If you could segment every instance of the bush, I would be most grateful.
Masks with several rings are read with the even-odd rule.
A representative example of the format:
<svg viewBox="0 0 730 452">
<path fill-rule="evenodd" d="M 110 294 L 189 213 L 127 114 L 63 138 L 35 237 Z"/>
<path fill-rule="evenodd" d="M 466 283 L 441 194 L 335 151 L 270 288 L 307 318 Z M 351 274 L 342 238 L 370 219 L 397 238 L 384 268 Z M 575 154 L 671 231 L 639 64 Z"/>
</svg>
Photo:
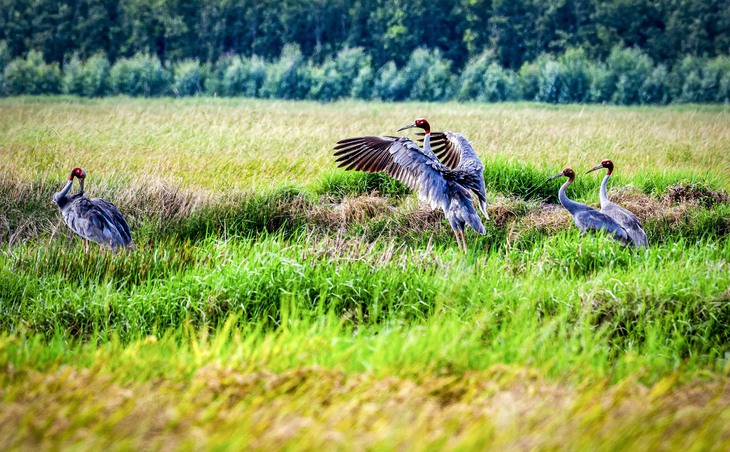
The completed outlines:
<svg viewBox="0 0 730 452">
<path fill-rule="evenodd" d="M 485 102 L 496 102 L 521 99 L 522 90 L 520 84 L 520 78 L 512 71 L 504 68 L 496 62 L 491 52 L 486 52 L 468 61 L 457 82 L 456 98 L 460 100 L 475 100 Z"/>
<path fill-rule="evenodd" d="M 520 98 L 519 83 L 517 76 L 513 71 L 504 68 L 496 62 L 492 62 L 485 73 L 483 79 L 483 86 L 482 91 L 476 100 L 487 102 L 499 102 L 511 100 L 517 100 Z"/>
<path fill-rule="evenodd" d="M 173 68 L 174 77 L 173 90 L 176 96 L 196 96 L 200 94 L 204 91 L 205 80 L 207 72 L 206 66 L 201 66 L 197 60 L 192 60 L 188 59 L 175 64 Z"/>
<path fill-rule="evenodd" d="M 539 90 L 540 70 L 540 66 L 534 62 L 528 62 L 523 64 L 518 73 L 520 86 L 522 94 L 522 98 L 526 100 L 533 101 L 537 100 Z"/>
<path fill-rule="evenodd" d="M 68 94 L 72 94 L 89 97 L 103 96 L 109 93 L 109 76 L 110 64 L 104 53 L 97 53 L 85 61 L 81 60 L 78 54 L 74 54 L 69 62 L 64 66 L 63 75 L 63 91 Z"/>
<path fill-rule="evenodd" d="M 170 93 L 170 74 L 164 69 L 157 56 L 139 53 L 131 58 L 123 58 L 119 60 L 111 67 L 110 74 L 110 82 L 113 94 L 124 94 L 132 96 L 142 96 L 149 97 L 158 96 Z"/>
<path fill-rule="evenodd" d="M 668 71 L 665 65 L 659 64 L 652 72 L 642 85 L 639 94 L 639 101 L 643 104 L 666 104 L 668 101 L 668 94 L 666 88 L 666 82 L 668 74 Z"/>
<path fill-rule="evenodd" d="M 590 63 L 583 49 L 577 49 L 569 49 L 557 59 L 560 66 L 559 78 L 561 86 L 559 96 L 559 103 L 579 103 L 587 101 L 589 97 L 591 84 L 590 69 Z"/>
<path fill-rule="evenodd" d="M 491 52 L 485 52 L 470 59 L 462 70 L 457 83 L 458 89 L 456 95 L 456 99 L 464 101 L 471 100 L 475 100 L 483 94 L 484 88 L 484 75 L 491 64 L 496 61 Z"/>
<path fill-rule="evenodd" d="M 371 59 L 362 48 L 345 48 L 339 52 L 334 60 L 328 60 L 318 68 L 314 68 L 312 72 L 313 85 L 309 96 L 315 99 L 325 101 L 335 100 L 350 96 L 364 98 L 369 97 L 369 89 L 367 85 L 372 83 Z M 362 73 L 363 78 L 359 78 Z"/>
<path fill-rule="evenodd" d="M 4 76 L 7 92 L 11 95 L 29 94 L 33 95 L 46 94 L 57 94 L 61 92 L 61 73 L 57 63 L 46 64 L 41 53 L 32 49 L 25 58 L 16 58 L 9 62 L 4 71 Z"/>
<path fill-rule="evenodd" d="M 453 77 L 451 71 L 451 62 L 444 59 L 438 49 L 431 51 L 424 48 L 419 48 L 413 51 L 408 62 L 399 75 L 403 80 L 397 83 L 408 91 L 407 99 L 411 100 L 432 101 L 440 101 L 448 99 L 451 95 L 451 89 L 453 82 Z"/>
<path fill-rule="evenodd" d="M 267 74 L 266 66 L 263 60 L 256 56 L 249 58 L 244 58 L 238 57 L 231 59 L 224 72 L 221 85 L 221 94 L 225 96 L 233 96 L 256 97 L 264 84 Z"/>
<path fill-rule="evenodd" d="M 335 62 L 329 58 L 320 67 L 313 67 L 310 69 L 312 85 L 308 96 L 312 99 L 323 101 L 331 101 L 335 100 L 339 97 L 341 78 L 338 73 Z"/>
<path fill-rule="evenodd" d="M 283 49 L 280 57 L 278 61 L 267 66 L 266 71 L 266 78 L 261 89 L 262 96 L 268 98 L 293 99 L 302 99 L 306 98 L 311 88 L 312 83 L 311 76 L 311 68 L 305 60 L 298 46 L 293 44 L 286 44 Z"/>
<path fill-rule="evenodd" d="M 392 101 L 402 101 L 407 97 L 408 91 L 408 87 L 405 83 L 405 78 L 400 75 L 398 69 L 393 61 L 389 61 L 378 70 L 373 87 L 373 97 L 377 99 Z"/>
<path fill-rule="evenodd" d="M 238 57 L 231 55 L 225 55 L 218 60 L 211 68 L 205 80 L 204 89 L 207 94 L 214 96 L 223 95 L 223 82 L 225 75 L 225 73 Z"/>
<path fill-rule="evenodd" d="M 701 90 L 702 88 L 701 99 L 704 102 L 726 102 L 730 99 L 730 95 L 728 83 L 730 80 L 730 57 L 726 56 L 720 56 L 707 61 L 703 68 L 702 73 Z"/>
<path fill-rule="evenodd" d="M 558 62 L 549 57 L 541 56 L 538 60 L 538 65 L 540 69 L 538 80 L 538 91 L 535 99 L 542 102 L 555 103 L 560 102 L 561 92 L 561 68 Z"/>
<path fill-rule="evenodd" d="M 350 97 L 360 99 L 371 99 L 373 96 L 373 86 L 375 79 L 375 75 L 370 65 L 361 68 L 353 81 L 350 93 Z"/>
<path fill-rule="evenodd" d="M 607 63 L 615 88 L 611 99 L 615 104 L 628 105 L 639 103 L 640 99 L 640 92 L 645 81 L 651 76 L 654 66 L 651 58 L 638 49 L 634 48 L 629 49 L 616 46 L 608 57 Z"/>
<path fill-rule="evenodd" d="M 612 73 L 604 63 L 598 63 L 590 66 L 589 69 L 591 83 L 588 98 L 590 102 L 599 103 L 604 103 L 610 101 L 615 90 L 615 86 L 613 82 Z"/>
<path fill-rule="evenodd" d="M 11 60 L 11 55 L 6 41 L 0 41 L 0 95 L 5 95 L 6 91 L 4 72 L 7 65 Z"/>
</svg>

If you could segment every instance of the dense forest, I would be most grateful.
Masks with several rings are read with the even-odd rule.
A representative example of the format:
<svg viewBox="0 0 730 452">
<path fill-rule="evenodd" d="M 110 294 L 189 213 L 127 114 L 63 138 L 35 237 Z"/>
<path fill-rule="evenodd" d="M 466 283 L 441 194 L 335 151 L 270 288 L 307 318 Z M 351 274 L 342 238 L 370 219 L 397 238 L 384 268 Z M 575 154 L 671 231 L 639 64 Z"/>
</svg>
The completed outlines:
<svg viewBox="0 0 730 452">
<path fill-rule="evenodd" d="M 328 100 L 346 97 L 393 100 L 441 100 L 450 99 L 496 101 L 525 99 L 552 102 L 610 102 L 622 104 L 682 102 L 727 102 L 730 97 L 730 0 L 612 0 L 435 0 L 428 2 L 405 0 L 308 1 L 230 0 L 64 0 L 0 0 L 0 91 L 4 94 L 70 93 L 93 96 L 112 94 L 147 95 L 187 95 L 198 94 Z"/>
</svg>

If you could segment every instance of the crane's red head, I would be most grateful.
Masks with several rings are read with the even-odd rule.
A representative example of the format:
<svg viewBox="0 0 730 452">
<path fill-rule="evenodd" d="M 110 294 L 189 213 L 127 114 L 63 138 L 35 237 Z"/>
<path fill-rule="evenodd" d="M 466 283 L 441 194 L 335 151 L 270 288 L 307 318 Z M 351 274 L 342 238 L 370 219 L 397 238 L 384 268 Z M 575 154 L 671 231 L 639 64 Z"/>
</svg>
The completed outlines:
<svg viewBox="0 0 730 452">
<path fill-rule="evenodd" d="M 405 130 L 411 128 L 419 128 L 423 129 L 426 133 L 430 133 L 430 126 L 427 120 L 423 118 L 417 118 L 414 122 L 399 129 L 397 130 L 400 131 Z"/>
<path fill-rule="evenodd" d="M 614 166 L 613 162 L 609 159 L 604 159 L 601 163 L 590 170 L 586 172 L 586 174 L 590 172 L 605 168 L 608 170 L 606 175 L 611 175 L 612 172 L 614 168 Z"/>
<path fill-rule="evenodd" d="M 69 180 L 73 180 L 74 176 L 82 180 L 86 177 L 86 173 L 85 172 L 82 168 L 77 167 L 72 170 L 72 171 L 69 177 Z"/>
<path fill-rule="evenodd" d="M 561 177 L 565 177 L 569 178 L 570 181 L 574 181 L 575 175 L 574 171 L 570 168 L 565 168 L 562 172 L 555 175 L 549 178 L 548 181 L 551 180 Z"/>
</svg>

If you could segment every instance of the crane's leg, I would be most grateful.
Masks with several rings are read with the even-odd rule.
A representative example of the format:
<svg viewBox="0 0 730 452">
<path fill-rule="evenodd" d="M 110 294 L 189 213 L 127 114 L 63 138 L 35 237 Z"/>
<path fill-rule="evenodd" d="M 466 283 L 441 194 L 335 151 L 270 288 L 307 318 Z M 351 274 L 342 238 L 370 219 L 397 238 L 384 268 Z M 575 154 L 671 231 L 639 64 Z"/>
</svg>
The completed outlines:
<svg viewBox="0 0 730 452">
<path fill-rule="evenodd" d="M 464 251 L 465 254 L 467 251 L 467 247 L 464 232 L 462 229 L 461 232 L 460 230 L 463 245 Z"/>
<path fill-rule="evenodd" d="M 462 248 L 458 232 L 454 229 L 454 232 L 453 230 L 457 243 L 457 244 L 459 251 L 462 251 Z"/>
<path fill-rule="evenodd" d="M 89 241 L 87 238 L 84 243 L 84 250 L 85 254 L 88 254 L 89 250 Z"/>
</svg>

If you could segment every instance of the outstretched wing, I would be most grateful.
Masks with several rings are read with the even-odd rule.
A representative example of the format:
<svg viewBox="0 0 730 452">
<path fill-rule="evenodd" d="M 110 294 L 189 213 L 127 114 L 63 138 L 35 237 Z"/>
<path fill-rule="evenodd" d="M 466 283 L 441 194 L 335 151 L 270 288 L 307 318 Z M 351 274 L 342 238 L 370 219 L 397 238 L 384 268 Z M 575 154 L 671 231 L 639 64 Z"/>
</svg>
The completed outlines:
<svg viewBox="0 0 730 452">
<path fill-rule="evenodd" d="M 368 136 L 342 140 L 337 143 L 334 154 L 339 166 L 349 170 L 357 170 L 371 172 L 384 172 L 390 176 L 404 183 L 419 194 L 419 198 L 434 207 L 448 208 L 450 202 L 447 189 L 448 182 L 444 178 L 444 173 L 448 170 L 433 153 L 424 152 L 415 142 L 406 137 L 378 136 Z"/>
<path fill-rule="evenodd" d="M 456 168 L 463 164 L 476 170 L 482 171 L 484 167 L 470 143 L 462 134 L 446 131 L 444 132 L 431 132 L 430 143 L 432 151 L 443 164 L 450 168 Z M 419 142 L 423 143 L 425 134 L 422 132 L 417 132 Z"/>
<path fill-rule="evenodd" d="M 446 132 L 431 132 L 430 137 L 430 142 L 431 148 L 435 156 L 446 166 L 453 169 L 457 167 L 461 161 L 462 155 L 462 150 L 459 145 L 461 144 L 454 138 L 458 135 L 448 131 Z M 418 142 L 423 145 L 425 132 L 417 132 Z"/>
<path fill-rule="evenodd" d="M 92 198 L 90 201 L 106 213 L 107 217 L 109 217 L 117 228 L 124 244 L 126 246 L 132 241 L 130 229 L 126 220 L 116 206 L 110 202 L 100 198 Z"/>
</svg>

